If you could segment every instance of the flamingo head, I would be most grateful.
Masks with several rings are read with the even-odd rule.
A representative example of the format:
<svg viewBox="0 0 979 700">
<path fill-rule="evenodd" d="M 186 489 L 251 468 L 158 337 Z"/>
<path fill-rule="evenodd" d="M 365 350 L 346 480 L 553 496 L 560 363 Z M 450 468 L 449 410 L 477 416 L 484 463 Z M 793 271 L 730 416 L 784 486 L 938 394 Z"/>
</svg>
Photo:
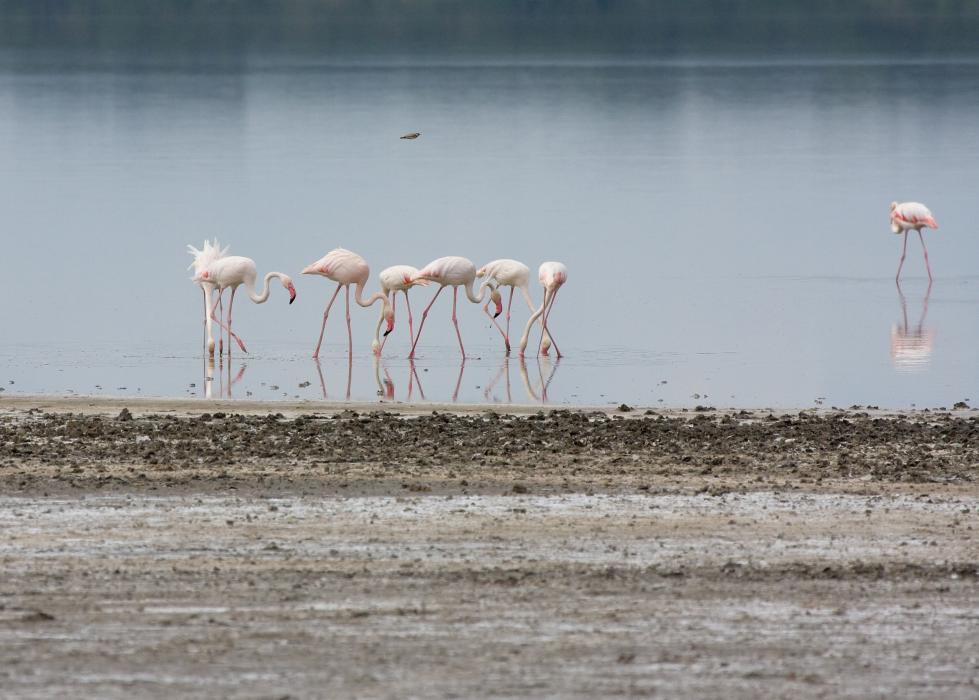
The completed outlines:
<svg viewBox="0 0 979 700">
<path fill-rule="evenodd" d="M 282 276 L 281 281 L 285 289 L 289 292 L 290 298 L 289 302 L 290 306 L 295 300 L 297 295 L 293 282 L 291 278 L 287 276 Z"/>
<path fill-rule="evenodd" d="M 502 303 L 502 298 L 497 288 L 491 291 L 491 298 L 495 305 L 496 311 L 494 318 L 498 317 L 502 312 L 503 308 Z"/>
<path fill-rule="evenodd" d="M 394 330 L 394 312 L 392 307 L 388 303 L 385 298 L 383 314 L 386 322 L 386 329 L 383 335 L 386 337 Z"/>
</svg>

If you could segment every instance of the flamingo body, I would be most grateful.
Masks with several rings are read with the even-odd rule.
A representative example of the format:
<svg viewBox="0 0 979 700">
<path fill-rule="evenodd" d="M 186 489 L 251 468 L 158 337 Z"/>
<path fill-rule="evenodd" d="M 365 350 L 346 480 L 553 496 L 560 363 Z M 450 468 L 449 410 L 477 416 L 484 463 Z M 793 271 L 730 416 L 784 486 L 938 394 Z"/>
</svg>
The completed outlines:
<svg viewBox="0 0 979 700">
<path fill-rule="evenodd" d="M 890 217 L 892 233 L 898 234 L 913 230 L 919 231 L 923 228 L 939 229 L 939 227 L 930 210 L 923 204 L 919 202 L 908 202 L 902 203 L 892 202 L 890 207 L 891 211 Z"/>
<path fill-rule="evenodd" d="M 933 280 L 927 249 L 921 232 L 922 228 L 938 229 L 938 224 L 927 206 L 919 202 L 909 202 L 899 203 L 895 201 L 890 204 L 890 226 L 893 233 L 904 235 L 901 257 L 896 275 L 896 280 L 900 280 L 900 275 L 906 255 L 907 233 L 913 229 L 917 232 L 923 249 L 929 281 Z"/>
<path fill-rule="evenodd" d="M 410 265 L 394 265 L 382 270 L 378 276 L 382 292 L 388 300 L 392 325 L 398 291 L 403 293 L 408 312 L 410 341 L 414 341 L 413 324 L 413 319 L 407 290 L 416 285 L 428 285 L 428 280 L 414 279 L 420 270 Z M 372 345 L 375 354 L 380 355 L 390 331 L 386 332 L 383 342 L 379 339 L 380 327 L 389 309 L 382 307 L 375 331 L 375 335 Z"/>
<path fill-rule="evenodd" d="M 439 284 L 439 289 L 424 311 L 419 331 L 414 340 L 409 358 L 413 358 L 417 344 L 429 311 L 440 293 L 447 286 L 453 286 L 453 312 L 452 317 L 463 358 L 465 358 L 465 353 L 458 325 L 456 313 L 458 291 L 459 287 L 463 288 L 467 298 L 474 303 L 482 303 L 485 289 L 481 289 L 480 294 L 476 295 L 473 289 L 476 276 L 476 269 L 474 265 L 469 259 L 458 256 L 446 256 L 432 261 L 411 278 L 412 282 L 430 281 Z"/>
<path fill-rule="evenodd" d="M 345 288 L 346 302 L 346 316 L 348 331 L 348 352 L 352 358 L 352 337 L 349 308 L 350 294 L 350 284 L 355 285 L 355 301 L 359 306 L 368 307 L 380 299 L 383 304 L 382 314 L 388 317 L 388 333 L 393 329 L 393 314 L 388 313 L 386 296 L 379 291 L 364 301 L 362 294 L 370 273 L 369 266 L 364 258 L 353 252 L 340 247 L 331 251 L 320 259 L 304 268 L 301 274 L 311 274 L 323 276 L 337 283 L 337 288 L 325 309 L 319 339 L 313 357 L 318 358 L 329 312 L 341 288 Z"/>
<path fill-rule="evenodd" d="M 496 315 L 490 318 L 504 339 L 506 353 L 510 352 L 510 342 L 509 333 L 513 296 L 515 288 L 520 290 L 532 314 L 536 310 L 530 295 L 529 288 L 530 269 L 524 264 L 518 261 L 510 259 L 500 259 L 489 262 L 476 272 L 478 278 L 486 278 L 482 286 L 488 285 L 495 290 L 506 286 L 510 287 L 510 295 L 507 307 L 506 318 L 506 329 L 501 328 L 495 319 L 502 311 L 502 303 L 498 293 L 493 298 L 496 304 Z M 545 334 L 542 350 L 545 355 L 552 341 Z M 488 301 L 483 311 L 489 316 Z"/>
</svg>

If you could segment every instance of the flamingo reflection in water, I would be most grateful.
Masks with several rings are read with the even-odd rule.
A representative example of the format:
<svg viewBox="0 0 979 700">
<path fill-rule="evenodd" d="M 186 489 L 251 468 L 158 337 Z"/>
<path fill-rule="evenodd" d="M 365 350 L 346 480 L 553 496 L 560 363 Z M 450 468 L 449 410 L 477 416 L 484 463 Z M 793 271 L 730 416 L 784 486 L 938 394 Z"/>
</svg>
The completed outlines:
<svg viewBox="0 0 979 700">
<path fill-rule="evenodd" d="M 544 355 L 537 363 L 538 382 L 536 387 L 531 383 L 530 376 L 524 357 L 519 358 L 519 368 L 522 381 L 528 398 L 536 402 L 548 402 L 548 390 L 560 363 L 558 358 L 552 365 L 548 356 Z M 493 393 L 495 387 L 502 377 L 505 381 L 506 403 L 513 403 L 509 370 L 510 357 L 506 356 L 503 360 L 500 368 L 496 375 L 487 385 L 484 391 L 484 397 L 487 401 L 500 402 Z M 547 378 L 543 376 L 547 367 Z"/>
<path fill-rule="evenodd" d="M 314 357 L 313 361 L 320 381 L 322 393 L 322 398 L 325 400 L 329 398 L 327 389 L 327 385 L 319 359 Z M 347 360 L 347 376 L 345 400 L 350 400 L 351 396 L 352 376 L 352 369 L 353 359 L 352 355 L 348 353 Z"/>
<path fill-rule="evenodd" d="M 902 309 L 902 323 L 893 325 L 891 332 L 891 356 L 894 367 L 902 371 L 920 371 L 926 369 L 929 363 L 933 348 L 934 334 L 932 329 L 925 327 L 929 300 L 932 286 L 929 282 L 921 303 L 921 310 L 917 323 L 913 326 L 909 324 L 908 317 L 907 300 L 898 281 L 896 285 Z"/>
<path fill-rule="evenodd" d="M 229 355 L 227 365 L 227 371 L 226 375 L 224 362 L 217 364 L 220 371 L 218 378 L 218 398 L 224 398 L 233 399 L 232 388 L 241 381 L 245 373 L 248 364 L 242 364 L 236 374 L 232 379 L 232 362 Z M 213 392 L 215 381 L 215 365 L 214 356 L 205 357 L 204 388 L 204 399 L 214 399 Z M 225 386 L 225 376 L 228 378 Z"/>
<path fill-rule="evenodd" d="M 396 398 L 395 385 L 387 368 L 382 366 L 382 362 L 379 356 L 375 355 L 374 362 L 375 380 L 378 388 L 377 395 L 385 400 L 394 401 Z M 410 402 L 413 396 L 414 385 L 417 384 L 421 400 L 427 400 L 419 377 L 414 362 L 409 360 L 408 386 L 406 400 Z M 382 369 L 384 376 L 383 382 L 381 376 Z"/>
</svg>

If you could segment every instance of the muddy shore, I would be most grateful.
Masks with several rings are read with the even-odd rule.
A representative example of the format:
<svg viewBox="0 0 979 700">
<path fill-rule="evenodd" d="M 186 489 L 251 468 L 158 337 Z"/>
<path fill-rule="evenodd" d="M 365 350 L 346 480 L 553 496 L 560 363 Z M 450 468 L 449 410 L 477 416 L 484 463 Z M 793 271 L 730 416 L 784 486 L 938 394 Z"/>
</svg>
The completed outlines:
<svg viewBox="0 0 979 700">
<path fill-rule="evenodd" d="M 3 399 L 0 413 L 0 694 L 12 697 L 88 696 L 385 697 L 663 696 L 668 697 L 976 697 L 979 677 L 979 413 L 848 411 L 511 411 L 440 407 L 176 406 L 171 403 L 59 402 Z"/>
</svg>

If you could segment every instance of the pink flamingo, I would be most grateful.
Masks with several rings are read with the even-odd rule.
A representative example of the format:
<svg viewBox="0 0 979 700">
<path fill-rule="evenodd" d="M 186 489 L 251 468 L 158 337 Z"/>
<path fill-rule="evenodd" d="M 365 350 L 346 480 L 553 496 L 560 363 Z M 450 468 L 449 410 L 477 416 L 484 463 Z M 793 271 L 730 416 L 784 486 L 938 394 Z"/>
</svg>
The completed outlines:
<svg viewBox="0 0 979 700">
<path fill-rule="evenodd" d="M 204 299 L 204 325 L 206 333 L 207 351 L 210 356 L 214 355 L 215 344 L 212 333 L 210 296 L 215 287 L 213 283 L 204 280 L 200 277 L 200 273 L 205 270 L 216 260 L 226 256 L 228 252 L 228 247 L 222 248 L 216 238 L 213 242 L 205 240 L 200 251 L 190 244 L 186 247 L 194 259 L 188 269 L 194 269 L 192 280 L 201 287 Z"/>
<path fill-rule="evenodd" d="M 938 225 L 931 212 L 925 205 L 918 202 L 908 202 L 902 203 L 892 202 L 890 206 L 890 218 L 891 230 L 896 234 L 904 234 L 902 253 L 895 280 L 899 280 L 906 254 L 907 238 L 907 232 L 913 229 L 917 231 L 923 249 L 929 281 L 933 281 L 928 258 L 928 254 L 921 231 L 924 227 L 938 229 Z"/>
<path fill-rule="evenodd" d="M 547 323 L 557 293 L 560 288 L 567 280 L 568 273 L 565 265 L 559 262 L 544 262 L 539 269 L 539 280 L 544 289 L 544 299 L 541 307 L 534 312 L 527 324 L 520 342 L 519 356 L 523 358 L 528 341 L 529 333 L 537 318 L 543 316 L 541 339 L 538 350 L 538 356 L 543 346 L 545 336 L 549 337 L 554 346 L 558 358 L 563 356 L 549 331 Z"/>
<path fill-rule="evenodd" d="M 510 286 L 510 293 L 506 311 L 506 330 L 502 329 L 496 321 L 502 310 L 501 300 L 498 293 L 487 301 L 483 308 L 503 337 L 507 354 L 511 351 L 509 335 L 512 303 L 515 289 L 519 288 L 532 314 L 536 310 L 529 291 L 529 268 L 521 262 L 510 259 L 493 260 L 479 269 L 476 274 L 478 278 L 486 277 L 480 288 L 480 293 L 485 285 L 498 292 L 500 287 Z M 488 308 L 491 301 L 496 303 L 497 309 L 495 316 L 490 316 Z M 544 341 L 543 351 L 545 355 L 550 344 L 549 338 Z"/>
<path fill-rule="evenodd" d="M 348 332 L 348 353 L 352 358 L 352 334 L 350 322 L 350 285 L 355 284 L 355 302 L 362 307 L 369 307 L 379 300 L 382 301 L 382 314 L 388 321 L 388 327 L 385 336 L 392 331 L 394 326 L 393 313 L 389 308 L 386 295 L 378 291 L 365 301 L 362 296 L 370 271 L 367 262 L 359 255 L 343 248 L 338 248 L 329 252 L 322 258 L 303 269 L 302 274 L 310 274 L 321 275 L 339 284 L 325 309 L 318 342 L 312 357 L 318 358 L 329 313 L 332 306 L 341 288 L 346 288 L 346 317 Z"/>
<path fill-rule="evenodd" d="M 410 342 L 414 340 L 413 319 L 408 294 L 408 290 L 415 285 L 428 285 L 428 280 L 420 280 L 414 281 L 413 277 L 418 274 L 418 269 L 408 265 L 396 265 L 383 269 L 378 276 L 382 292 L 389 301 L 392 324 L 395 311 L 397 292 L 403 292 L 407 306 Z M 375 355 L 380 355 L 386 342 L 388 334 L 386 332 L 383 341 L 379 340 L 380 327 L 385 318 L 387 308 L 383 305 L 375 330 L 375 335 L 372 345 Z"/>
<path fill-rule="evenodd" d="M 210 309 L 210 320 L 217 322 L 220 327 L 229 333 L 229 355 L 231 338 L 234 338 L 243 352 L 247 352 L 243 341 L 232 330 L 233 301 L 238 287 L 244 285 L 249 298 L 256 304 L 265 303 L 270 295 L 270 280 L 277 277 L 290 296 L 289 304 L 293 303 L 296 297 L 296 291 L 290 276 L 280 272 L 269 272 L 264 276 L 262 293 L 257 293 L 255 286 L 257 272 L 254 260 L 241 256 L 224 256 L 211 261 L 207 266 L 196 271 L 194 280 L 200 284 L 210 284 L 212 289 L 217 291 L 219 301 L 225 289 L 231 288 L 231 296 L 229 302 L 229 310 L 226 325 L 214 315 L 217 302 Z"/>
<path fill-rule="evenodd" d="M 458 325 L 456 312 L 458 291 L 460 286 L 464 288 L 466 296 L 472 303 L 480 304 L 483 300 L 485 289 L 481 289 L 479 296 L 474 294 L 473 287 L 476 276 L 476 269 L 473 263 L 464 257 L 452 256 L 446 256 L 431 262 L 411 278 L 411 282 L 429 281 L 437 283 L 440 287 L 429 304 L 424 310 L 418 334 L 415 336 L 409 358 L 414 358 L 417 344 L 429 311 L 443 289 L 448 286 L 453 286 L 453 306 L 452 317 L 463 358 L 465 358 L 465 352 Z M 500 294 L 493 290 L 497 298 Z"/>
</svg>

